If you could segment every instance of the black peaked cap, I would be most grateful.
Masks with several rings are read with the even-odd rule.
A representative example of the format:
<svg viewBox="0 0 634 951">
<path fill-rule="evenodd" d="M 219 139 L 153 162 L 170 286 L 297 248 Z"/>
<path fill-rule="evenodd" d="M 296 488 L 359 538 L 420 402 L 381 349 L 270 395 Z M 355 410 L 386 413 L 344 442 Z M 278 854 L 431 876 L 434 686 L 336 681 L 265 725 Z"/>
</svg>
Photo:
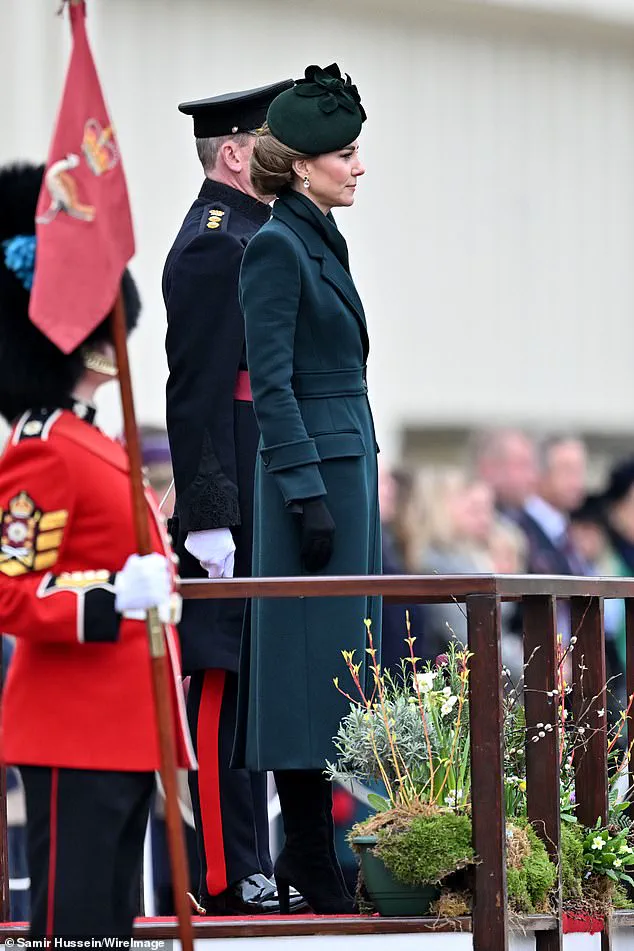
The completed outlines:
<svg viewBox="0 0 634 951">
<path fill-rule="evenodd" d="M 181 103 L 178 107 L 180 112 L 193 117 L 194 123 L 194 134 L 196 138 L 206 138 L 254 131 L 264 124 L 269 105 L 281 93 L 292 87 L 294 83 L 291 78 L 277 83 L 247 90 L 225 94 L 205 99 Z"/>
</svg>

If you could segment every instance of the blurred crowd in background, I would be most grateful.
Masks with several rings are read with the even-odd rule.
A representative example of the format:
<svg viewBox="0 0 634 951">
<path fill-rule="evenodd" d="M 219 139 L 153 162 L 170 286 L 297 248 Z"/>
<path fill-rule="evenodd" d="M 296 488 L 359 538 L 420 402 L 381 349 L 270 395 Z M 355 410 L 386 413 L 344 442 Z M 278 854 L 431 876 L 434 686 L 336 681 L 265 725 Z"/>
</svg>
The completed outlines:
<svg viewBox="0 0 634 951">
<path fill-rule="evenodd" d="M 484 572 L 522 574 L 634 576 L 634 457 L 616 463 L 601 486 L 589 486 L 587 449 L 582 439 L 571 433 L 538 438 L 518 429 L 498 429 L 474 433 L 466 449 L 464 467 L 424 466 L 415 469 L 403 468 L 381 471 L 381 508 L 384 533 L 384 571 L 391 573 L 434 574 L 472 574 Z M 425 605 L 416 612 L 417 653 L 430 660 L 445 650 L 450 637 L 466 642 L 466 617 L 463 605 Z M 625 619 L 623 602 L 609 600 L 605 606 L 608 675 L 613 678 L 612 690 L 621 692 L 625 662 Z M 502 605 L 503 659 L 515 679 L 521 676 L 523 665 L 520 614 L 512 603 Z M 402 653 L 402 634 L 399 641 L 399 618 L 387 607 L 383 652 L 384 665 L 393 665 Z M 571 635 L 564 605 L 557 618 L 564 641 Z"/>
</svg>

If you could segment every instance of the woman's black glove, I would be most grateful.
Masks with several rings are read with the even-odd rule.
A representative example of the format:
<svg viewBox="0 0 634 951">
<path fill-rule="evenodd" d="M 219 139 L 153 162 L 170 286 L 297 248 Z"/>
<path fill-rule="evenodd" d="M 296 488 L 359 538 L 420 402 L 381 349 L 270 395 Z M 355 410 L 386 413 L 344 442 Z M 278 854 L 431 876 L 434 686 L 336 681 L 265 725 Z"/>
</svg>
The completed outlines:
<svg viewBox="0 0 634 951">
<path fill-rule="evenodd" d="M 322 498 L 317 498 L 300 501 L 301 512 L 297 512 L 300 525 L 301 551 L 302 562 L 306 570 L 312 573 L 320 571 L 325 568 L 332 556 L 334 546 L 335 524 L 327 506 Z"/>
</svg>

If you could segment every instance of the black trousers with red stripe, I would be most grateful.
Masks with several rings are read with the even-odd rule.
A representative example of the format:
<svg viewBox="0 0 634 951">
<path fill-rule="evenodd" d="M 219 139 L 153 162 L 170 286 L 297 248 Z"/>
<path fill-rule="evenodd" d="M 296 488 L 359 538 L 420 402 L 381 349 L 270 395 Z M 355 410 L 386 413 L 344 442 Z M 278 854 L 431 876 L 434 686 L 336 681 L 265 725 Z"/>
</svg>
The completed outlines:
<svg viewBox="0 0 634 951">
<path fill-rule="evenodd" d="M 256 872 L 270 876 L 273 870 L 269 850 L 269 841 L 266 775 L 230 768 L 236 723 L 238 674 L 223 670 L 196 671 L 191 676 L 187 700 L 188 719 L 198 761 L 198 772 L 190 772 L 190 788 L 196 828 L 201 874 L 199 897 L 204 906 L 206 897 L 220 895 L 227 887 Z"/>
<path fill-rule="evenodd" d="M 138 914 L 144 838 L 154 784 L 154 773 L 143 772 L 94 771 L 27 766 L 20 768 L 26 795 L 27 821 L 27 850 L 31 887 L 31 937 L 131 937 L 134 916 Z"/>
</svg>

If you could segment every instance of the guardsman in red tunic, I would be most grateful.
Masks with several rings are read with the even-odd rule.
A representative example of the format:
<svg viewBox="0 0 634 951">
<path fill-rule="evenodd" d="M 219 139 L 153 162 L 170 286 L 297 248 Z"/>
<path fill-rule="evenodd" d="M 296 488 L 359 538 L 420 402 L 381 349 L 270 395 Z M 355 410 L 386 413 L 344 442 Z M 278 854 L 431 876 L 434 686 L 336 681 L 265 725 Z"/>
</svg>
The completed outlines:
<svg viewBox="0 0 634 951">
<path fill-rule="evenodd" d="M 159 756 L 146 628 L 143 619 L 149 607 L 157 607 L 167 622 L 173 605 L 173 567 L 160 516 L 148 496 L 154 554 L 136 556 L 128 462 L 125 450 L 95 427 L 92 399 L 98 387 L 116 374 L 107 318 L 78 350 L 65 356 L 28 319 L 29 290 L 35 253 L 34 218 L 43 169 L 22 165 L 0 171 L 0 412 L 12 426 L 0 464 L 0 628 L 16 637 L 16 648 L 7 679 L 2 706 L 2 754 L 4 762 L 20 767 L 27 801 L 27 840 L 32 906 L 32 936 L 130 936 L 138 903 L 144 836 Z M 179 766 L 195 766 L 180 693 L 178 648 L 169 622 L 166 629 L 173 674 L 172 694 Z M 136 321 L 140 305 L 134 282 L 126 271 L 123 287 L 130 330 Z"/>
</svg>

